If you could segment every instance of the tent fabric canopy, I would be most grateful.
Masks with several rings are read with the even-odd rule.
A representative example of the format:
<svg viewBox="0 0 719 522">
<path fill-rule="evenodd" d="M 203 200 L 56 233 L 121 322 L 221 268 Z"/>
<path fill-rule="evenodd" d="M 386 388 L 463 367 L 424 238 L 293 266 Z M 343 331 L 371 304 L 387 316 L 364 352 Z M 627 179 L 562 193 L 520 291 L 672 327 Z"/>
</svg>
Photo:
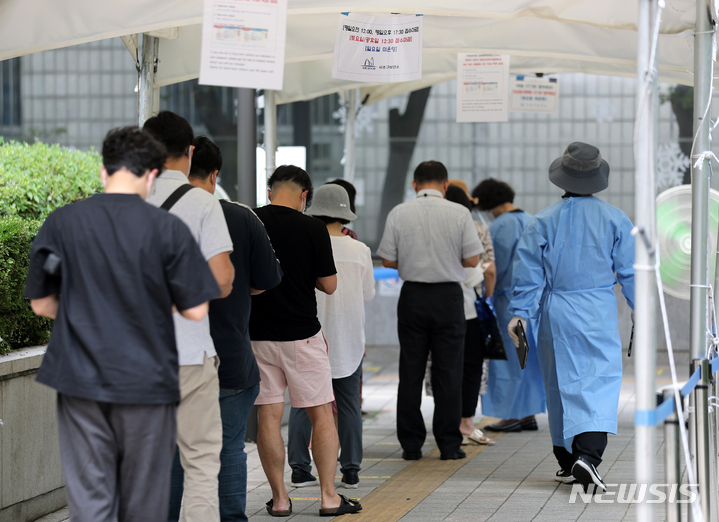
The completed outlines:
<svg viewBox="0 0 719 522">
<path fill-rule="evenodd" d="M 284 88 L 278 95 L 278 103 L 311 99 L 322 95 L 354 88 L 361 88 L 360 98 L 370 102 L 456 78 L 456 53 L 469 52 L 511 55 L 510 66 L 513 73 L 540 73 L 579 72 L 604 75 L 636 77 L 637 0 L 502 0 L 446 0 L 442 2 L 422 0 L 392 0 L 356 3 L 333 0 L 289 0 Z M 4 0 L 0 5 L 0 60 L 40 51 L 114 37 L 179 28 L 165 33 L 171 37 L 160 39 L 156 86 L 162 86 L 197 78 L 199 72 L 203 0 L 31 0 Z M 347 11 L 383 16 L 399 13 L 424 15 L 423 78 L 417 81 L 388 84 L 372 84 L 333 79 L 331 75 L 333 54 L 338 17 Z M 660 81 L 691 85 L 693 81 L 693 33 L 696 5 L 694 0 L 669 0 L 663 12 L 658 54 Z"/>
</svg>

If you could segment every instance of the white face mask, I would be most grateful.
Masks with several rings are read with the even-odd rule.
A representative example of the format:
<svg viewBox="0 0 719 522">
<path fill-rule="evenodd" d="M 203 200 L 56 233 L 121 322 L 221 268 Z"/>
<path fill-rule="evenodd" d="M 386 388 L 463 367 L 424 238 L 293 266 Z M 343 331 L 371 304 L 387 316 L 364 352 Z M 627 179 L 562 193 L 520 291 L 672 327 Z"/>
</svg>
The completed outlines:
<svg viewBox="0 0 719 522">
<path fill-rule="evenodd" d="M 302 203 L 301 212 L 304 213 L 306 209 L 306 194 L 302 194 Z"/>
</svg>

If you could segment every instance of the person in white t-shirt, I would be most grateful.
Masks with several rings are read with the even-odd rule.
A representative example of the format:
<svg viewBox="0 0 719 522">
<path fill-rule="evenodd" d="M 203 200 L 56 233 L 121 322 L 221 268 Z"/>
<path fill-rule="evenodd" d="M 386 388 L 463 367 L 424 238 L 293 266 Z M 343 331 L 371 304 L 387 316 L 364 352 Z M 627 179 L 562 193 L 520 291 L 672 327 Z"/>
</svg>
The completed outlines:
<svg viewBox="0 0 719 522">
<path fill-rule="evenodd" d="M 365 244 L 342 233 L 343 226 L 358 217 L 351 211 L 348 192 L 339 185 L 326 184 L 316 190 L 312 206 L 305 213 L 323 221 L 326 225 L 330 236 L 338 279 L 336 292 L 330 296 L 317 291 L 318 317 L 328 342 L 334 394 L 337 403 L 339 440 L 341 448 L 340 460 L 342 475 L 342 486 L 353 489 L 359 486 L 359 473 L 363 455 L 360 387 L 361 369 L 365 346 L 365 318 L 364 303 L 372 300 L 375 294 L 375 282 L 370 249 Z M 293 486 L 313 485 L 315 480 L 309 480 L 311 467 L 308 447 L 310 440 L 312 426 L 304 409 L 291 408 L 288 439 L 288 460 L 293 467 Z M 309 479 L 304 483 L 300 481 L 295 483 L 295 475 L 300 473 Z"/>
</svg>

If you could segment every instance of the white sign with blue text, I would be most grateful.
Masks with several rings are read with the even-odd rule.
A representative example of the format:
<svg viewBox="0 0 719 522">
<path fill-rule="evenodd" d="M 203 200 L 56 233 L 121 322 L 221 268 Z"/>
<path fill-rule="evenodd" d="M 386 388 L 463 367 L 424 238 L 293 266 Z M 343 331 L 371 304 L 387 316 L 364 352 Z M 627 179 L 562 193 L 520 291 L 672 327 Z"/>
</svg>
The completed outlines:
<svg viewBox="0 0 719 522">
<path fill-rule="evenodd" d="M 352 13 L 344 13 L 340 15 L 334 53 L 332 77 L 352 81 L 376 83 L 387 83 L 408 81 L 422 79 L 422 15 L 387 17 L 376 17 L 360 15 Z"/>
</svg>

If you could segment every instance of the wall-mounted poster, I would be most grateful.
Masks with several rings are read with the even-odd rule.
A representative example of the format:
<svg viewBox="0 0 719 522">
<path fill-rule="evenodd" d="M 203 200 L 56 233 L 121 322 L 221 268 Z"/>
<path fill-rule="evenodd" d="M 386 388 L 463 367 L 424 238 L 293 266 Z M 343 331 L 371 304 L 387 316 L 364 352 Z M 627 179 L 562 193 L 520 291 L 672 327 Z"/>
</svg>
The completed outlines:
<svg viewBox="0 0 719 522">
<path fill-rule="evenodd" d="M 205 0 L 199 84 L 246 88 L 282 90 L 284 67 L 287 10 L 287 0 L 268 0 L 260 2 L 256 0 Z"/>
<path fill-rule="evenodd" d="M 533 112 L 556 113 L 558 106 L 558 90 L 559 84 L 557 78 L 539 78 L 518 76 L 511 82 L 510 111 L 527 112 Z"/>
<path fill-rule="evenodd" d="M 422 79 L 422 16 L 417 15 L 390 17 L 376 17 L 359 15 L 352 13 L 344 13 L 340 15 L 334 53 L 332 77 L 352 81 L 379 83 L 389 83 Z"/>
<path fill-rule="evenodd" d="M 459 53 L 457 60 L 456 122 L 508 122 L 509 59 L 509 55 L 491 55 Z"/>
</svg>

